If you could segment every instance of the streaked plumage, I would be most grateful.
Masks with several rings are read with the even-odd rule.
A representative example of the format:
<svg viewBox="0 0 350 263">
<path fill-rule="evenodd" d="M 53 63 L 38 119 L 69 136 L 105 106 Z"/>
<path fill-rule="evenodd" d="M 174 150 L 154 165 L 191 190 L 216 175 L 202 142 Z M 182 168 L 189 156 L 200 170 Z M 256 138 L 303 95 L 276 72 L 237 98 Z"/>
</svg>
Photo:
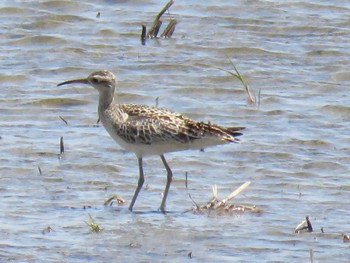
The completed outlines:
<svg viewBox="0 0 350 263">
<path fill-rule="evenodd" d="M 114 103 L 114 95 L 116 84 L 115 76 L 110 71 L 99 71 L 92 74 L 85 79 L 80 79 L 63 82 L 57 85 L 77 83 L 89 84 L 99 91 L 99 98 L 98 113 L 100 120 L 113 139 L 125 149 L 135 153 L 138 159 L 140 172 L 138 185 L 131 203 L 128 209 L 132 210 L 133 206 L 142 187 L 144 180 L 142 164 L 142 157 L 152 155 L 159 155 L 163 162 L 168 173 L 167 182 L 160 209 L 164 213 L 167 195 L 172 178 L 172 173 L 164 157 L 164 153 L 189 149 L 201 149 L 208 146 L 217 145 L 239 141 L 236 137 L 242 135 L 241 131 L 245 127 L 222 127 L 218 125 L 207 123 L 194 121 L 178 113 L 172 112 L 166 109 L 136 104 L 118 104 Z"/>
</svg>

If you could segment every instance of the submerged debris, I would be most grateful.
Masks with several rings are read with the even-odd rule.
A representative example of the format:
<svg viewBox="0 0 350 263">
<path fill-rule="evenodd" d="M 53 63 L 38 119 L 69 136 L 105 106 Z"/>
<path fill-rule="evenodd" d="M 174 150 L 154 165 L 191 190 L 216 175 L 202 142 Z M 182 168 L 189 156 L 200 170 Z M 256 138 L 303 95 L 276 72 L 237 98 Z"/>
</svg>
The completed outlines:
<svg viewBox="0 0 350 263">
<path fill-rule="evenodd" d="M 55 232 L 55 230 L 50 226 L 47 227 L 42 230 L 42 233 L 43 235 L 48 233 Z"/>
<path fill-rule="evenodd" d="M 350 235 L 343 234 L 343 242 L 345 243 L 350 242 Z"/>
<path fill-rule="evenodd" d="M 142 245 L 136 242 L 131 241 L 129 244 L 129 247 L 134 248 L 142 247 L 140 246 Z"/>
<path fill-rule="evenodd" d="M 262 211 L 254 206 L 248 206 L 228 203 L 228 201 L 232 199 L 242 192 L 243 191 L 249 186 L 251 182 L 248 181 L 242 185 L 225 198 L 221 200 L 218 197 L 218 190 L 217 185 L 213 185 L 213 198 L 206 204 L 202 205 L 198 205 L 195 203 L 196 207 L 191 210 L 196 213 L 202 213 L 207 211 L 210 212 L 214 212 L 217 214 L 234 214 L 243 213 L 247 211 L 258 213 Z"/>
<path fill-rule="evenodd" d="M 299 233 L 298 234 L 303 231 L 309 232 L 313 232 L 313 228 L 308 216 L 306 216 L 305 220 L 302 221 L 295 229 L 295 233 Z"/>
<path fill-rule="evenodd" d="M 192 259 L 193 258 L 193 254 L 194 253 L 190 252 L 187 254 L 188 258 Z"/>
<path fill-rule="evenodd" d="M 105 207 L 106 206 L 111 206 L 113 205 L 116 200 L 118 205 L 125 204 L 126 201 L 120 196 L 116 194 L 115 194 L 111 196 L 104 202 Z"/>
</svg>

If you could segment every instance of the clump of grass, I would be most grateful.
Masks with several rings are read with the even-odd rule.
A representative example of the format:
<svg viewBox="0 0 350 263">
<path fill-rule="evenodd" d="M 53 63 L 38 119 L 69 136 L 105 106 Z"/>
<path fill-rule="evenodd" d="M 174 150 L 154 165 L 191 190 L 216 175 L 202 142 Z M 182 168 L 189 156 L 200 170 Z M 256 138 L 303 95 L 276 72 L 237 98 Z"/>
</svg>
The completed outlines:
<svg viewBox="0 0 350 263">
<path fill-rule="evenodd" d="M 102 231 L 104 229 L 102 228 L 101 228 L 99 224 L 95 222 L 91 215 L 89 213 L 89 222 L 84 221 L 89 227 L 90 231 L 95 232 L 97 233 Z"/>
</svg>

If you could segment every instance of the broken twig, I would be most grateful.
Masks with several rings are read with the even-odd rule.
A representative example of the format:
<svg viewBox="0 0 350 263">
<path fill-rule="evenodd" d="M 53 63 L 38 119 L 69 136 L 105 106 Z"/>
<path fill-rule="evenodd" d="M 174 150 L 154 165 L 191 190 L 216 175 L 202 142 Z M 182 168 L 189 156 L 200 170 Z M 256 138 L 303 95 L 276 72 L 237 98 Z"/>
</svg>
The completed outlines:
<svg viewBox="0 0 350 263">
<path fill-rule="evenodd" d="M 61 116 L 59 116 L 60 119 L 67 125 L 68 125 L 68 122 Z"/>
<path fill-rule="evenodd" d="M 142 45 L 145 45 L 146 41 L 146 25 L 142 24 L 142 27 L 141 40 Z"/>
<path fill-rule="evenodd" d="M 64 152 L 64 147 L 63 136 L 61 136 L 60 141 L 60 154 L 61 156 Z"/>
</svg>

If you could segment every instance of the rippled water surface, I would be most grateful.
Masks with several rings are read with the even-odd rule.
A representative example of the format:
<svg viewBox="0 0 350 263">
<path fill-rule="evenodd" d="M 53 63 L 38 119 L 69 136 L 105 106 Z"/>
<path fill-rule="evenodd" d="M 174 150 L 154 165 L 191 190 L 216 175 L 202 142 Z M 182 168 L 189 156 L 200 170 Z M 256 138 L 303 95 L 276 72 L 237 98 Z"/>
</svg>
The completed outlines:
<svg viewBox="0 0 350 263">
<path fill-rule="evenodd" d="M 0 199 L 0 262 L 136 262 L 310 262 L 310 249 L 314 254 L 315 262 L 348 262 L 350 243 L 343 243 L 342 233 L 349 234 L 350 166 L 350 72 L 349 68 L 350 32 L 350 1 L 177 1 L 163 19 L 166 25 L 171 17 L 179 21 L 172 39 L 148 40 L 144 47 L 140 42 L 141 23 L 149 26 L 166 1 L 5 1 L 0 4 L 1 61 L 0 82 Z M 182 113 L 197 120 L 210 121 L 224 125 L 247 126 L 241 144 L 212 147 L 203 152 L 189 151 L 165 155 L 175 177 L 169 195 L 166 215 L 157 212 L 166 176 L 160 157 L 145 158 L 146 184 L 136 203 L 134 214 L 128 211 L 127 206 L 103 207 L 104 200 L 116 193 L 130 201 L 136 185 L 138 170 L 135 156 L 122 150 L 108 135 L 102 126 L 96 126 L 97 92 L 88 86 L 75 85 L 56 87 L 57 83 L 70 79 L 83 77 L 99 69 L 109 69 L 117 75 L 119 83 L 116 99 L 121 102 L 154 105 L 158 96 L 159 105 Z M 252 182 L 249 188 L 234 200 L 239 204 L 255 205 L 264 211 L 260 214 L 247 213 L 237 216 L 218 216 L 183 213 L 194 206 L 188 194 L 199 204 L 210 200 L 212 184 L 218 184 L 219 194 L 222 198 L 247 180 Z M 233 70 L 230 59 L 246 78 L 256 95 L 260 94 L 260 107 L 248 104 L 242 83 L 228 74 L 205 64 Z M 308 215 L 313 225 L 314 233 L 294 234 L 294 227 Z M 104 229 L 99 233 L 92 233 L 86 223 L 90 216 Z M 59 160 L 59 139 L 64 137 L 65 153 Z M 186 171 L 188 175 L 188 188 L 184 185 Z M 45 231 L 50 226 L 54 231 Z"/>
</svg>

